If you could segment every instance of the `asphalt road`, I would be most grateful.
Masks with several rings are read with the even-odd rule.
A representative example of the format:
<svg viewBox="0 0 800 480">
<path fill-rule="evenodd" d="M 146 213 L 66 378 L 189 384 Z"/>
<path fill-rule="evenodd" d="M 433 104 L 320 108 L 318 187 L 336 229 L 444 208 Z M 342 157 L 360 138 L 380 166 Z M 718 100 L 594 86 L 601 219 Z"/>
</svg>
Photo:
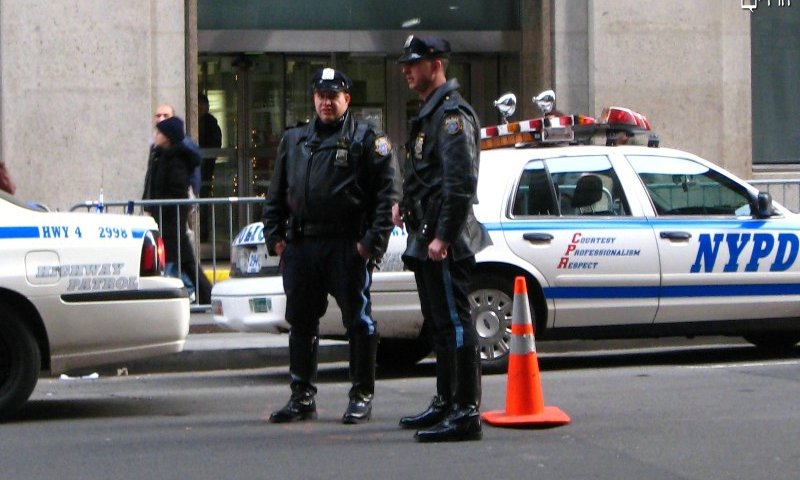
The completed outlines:
<svg viewBox="0 0 800 480">
<path fill-rule="evenodd" d="M 765 358 L 751 347 L 734 345 L 709 346 L 665 347 L 609 352 L 600 351 L 541 354 L 542 383 L 546 404 L 559 406 L 573 418 L 570 425 L 549 429 L 507 429 L 484 426 L 484 441 L 459 444 L 424 445 L 413 442 L 411 432 L 398 429 L 397 418 L 425 407 L 433 390 L 433 363 L 426 362 L 406 371 L 380 374 L 373 422 L 349 427 L 339 423 L 349 388 L 345 363 L 329 363 L 321 366 L 318 399 L 320 419 L 288 426 L 265 423 L 270 411 L 283 405 L 288 395 L 286 367 L 222 371 L 105 377 L 99 379 L 43 380 L 17 420 L 0 425 L 0 477 L 12 479 L 60 478 L 171 479 L 267 478 L 274 479 L 433 478 L 560 479 L 796 479 L 800 461 L 797 433 L 800 429 L 800 348 L 782 357 Z M 506 375 L 485 375 L 483 410 L 504 409 Z"/>
</svg>

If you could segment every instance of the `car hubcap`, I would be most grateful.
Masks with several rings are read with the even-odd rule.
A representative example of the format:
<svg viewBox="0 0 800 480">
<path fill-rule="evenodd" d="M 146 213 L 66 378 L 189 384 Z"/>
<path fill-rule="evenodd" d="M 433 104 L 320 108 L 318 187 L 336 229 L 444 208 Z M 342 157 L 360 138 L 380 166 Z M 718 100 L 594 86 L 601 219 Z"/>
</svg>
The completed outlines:
<svg viewBox="0 0 800 480">
<path fill-rule="evenodd" d="M 511 333 L 511 321 L 512 299 L 500 290 L 492 289 L 482 289 L 473 292 L 470 296 L 470 306 L 480 340 L 482 360 L 490 360 L 505 356 L 508 352 Z"/>
</svg>

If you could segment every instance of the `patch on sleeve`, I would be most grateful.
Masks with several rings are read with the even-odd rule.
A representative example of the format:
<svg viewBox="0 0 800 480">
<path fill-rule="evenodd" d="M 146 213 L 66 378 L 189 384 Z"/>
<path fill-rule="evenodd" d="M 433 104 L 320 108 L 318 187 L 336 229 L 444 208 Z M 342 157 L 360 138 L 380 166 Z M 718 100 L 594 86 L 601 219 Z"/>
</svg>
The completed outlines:
<svg viewBox="0 0 800 480">
<path fill-rule="evenodd" d="M 460 133 L 462 131 L 463 127 L 461 118 L 459 114 L 448 114 L 444 119 L 444 128 L 447 133 L 451 135 L 455 135 Z"/>
<path fill-rule="evenodd" d="M 392 149 L 392 145 L 386 136 L 380 136 L 375 139 L 374 146 L 375 153 L 380 156 L 386 156 L 390 154 Z"/>
</svg>

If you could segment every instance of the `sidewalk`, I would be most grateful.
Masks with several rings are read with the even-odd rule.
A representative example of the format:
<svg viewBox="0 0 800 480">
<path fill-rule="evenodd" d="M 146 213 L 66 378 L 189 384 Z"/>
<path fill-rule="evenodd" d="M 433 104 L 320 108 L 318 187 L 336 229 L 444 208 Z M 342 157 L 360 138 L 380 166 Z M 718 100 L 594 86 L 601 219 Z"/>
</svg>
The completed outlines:
<svg viewBox="0 0 800 480">
<path fill-rule="evenodd" d="M 223 331 L 215 326 L 211 313 L 192 313 L 190 324 L 190 332 L 182 352 L 175 354 L 122 363 L 91 369 L 103 375 L 162 373 L 257 368 L 282 365 L 288 365 L 288 334 L 278 334 L 247 333 Z M 346 341 L 320 340 L 319 359 L 321 363 L 347 360 L 349 352 Z"/>
</svg>

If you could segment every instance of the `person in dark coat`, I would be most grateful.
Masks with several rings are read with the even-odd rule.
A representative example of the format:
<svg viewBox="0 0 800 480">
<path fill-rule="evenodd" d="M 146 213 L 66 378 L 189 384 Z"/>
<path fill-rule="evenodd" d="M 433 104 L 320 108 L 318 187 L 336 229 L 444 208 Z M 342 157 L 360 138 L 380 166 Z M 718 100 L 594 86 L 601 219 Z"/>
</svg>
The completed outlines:
<svg viewBox="0 0 800 480">
<path fill-rule="evenodd" d="M 472 206 L 477 202 L 480 126 L 476 112 L 459 94 L 457 81 L 445 79 L 451 45 L 443 38 L 409 36 L 399 61 L 410 89 L 418 93 L 422 104 L 418 116 L 411 121 L 404 170 L 402 217 L 409 234 L 407 248 L 403 255 L 406 265 L 414 272 L 423 315 L 426 322 L 433 325 L 436 357 L 437 394 L 427 409 L 416 415 L 401 418 L 400 427 L 418 430 L 414 436 L 419 442 L 477 440 L 482 436 L 480 415 L 481 379 L 479 338 L 470 311 L 468 291 L 476 254 L 491 243 L 487 230 L 475 217 Z M 393 214 L 396 223 L 401 223 L 396 209 Z"/>
<path fill-rule="evenodd" d="M 327 309 L 329 292 L 336 300 L 349 338 L 351 390 L 342 422 L 346 424 L 362 423 L 370 420 L 375 386 L 375 370 L 378 335 L 377 326 L 371 314 L 370 286 L 374 264 L 385 252 L 392 229 L 392 205 L 398 201 L 395 151 L 386 136 L 372 126 L 355 118 L 349 109 L 352 81 L 342 72 L 329 68 L 317 71 L 311 82 L 316 115 L 310 124 L 286 130 L 282 139 L 264 210 L 264 235 L 269 251 L 280 255 L 286 300 L 286 319 L 291 326 L 289 337 L 290 398 L 285 406 L 271 414 L 270 422 L 281 423 L 313 419 L 317 415 L 315 403 L 319 321 Z"/>
<path fill-rule="evenodd" d="M 157 123 L 153 149 L 146 175 L 143 200 L 188 199 L 188 189 L 192 174 L 199 163 L 199 156 L 183 143 L 185 135 L 183 121 L 177 117 L 171 117 Z M 190 205 L 150 207 L 144 209 L 152 215 L 158 223 L 165 246 L 168 273 L 173 270 L 193 279 L 198 271 L 196 284 L 199 302 L 203 304 L 210 304 L 211 284 L 197 264 L 187 230 L 186 220 L 189 214 Z"/>
</svg>

